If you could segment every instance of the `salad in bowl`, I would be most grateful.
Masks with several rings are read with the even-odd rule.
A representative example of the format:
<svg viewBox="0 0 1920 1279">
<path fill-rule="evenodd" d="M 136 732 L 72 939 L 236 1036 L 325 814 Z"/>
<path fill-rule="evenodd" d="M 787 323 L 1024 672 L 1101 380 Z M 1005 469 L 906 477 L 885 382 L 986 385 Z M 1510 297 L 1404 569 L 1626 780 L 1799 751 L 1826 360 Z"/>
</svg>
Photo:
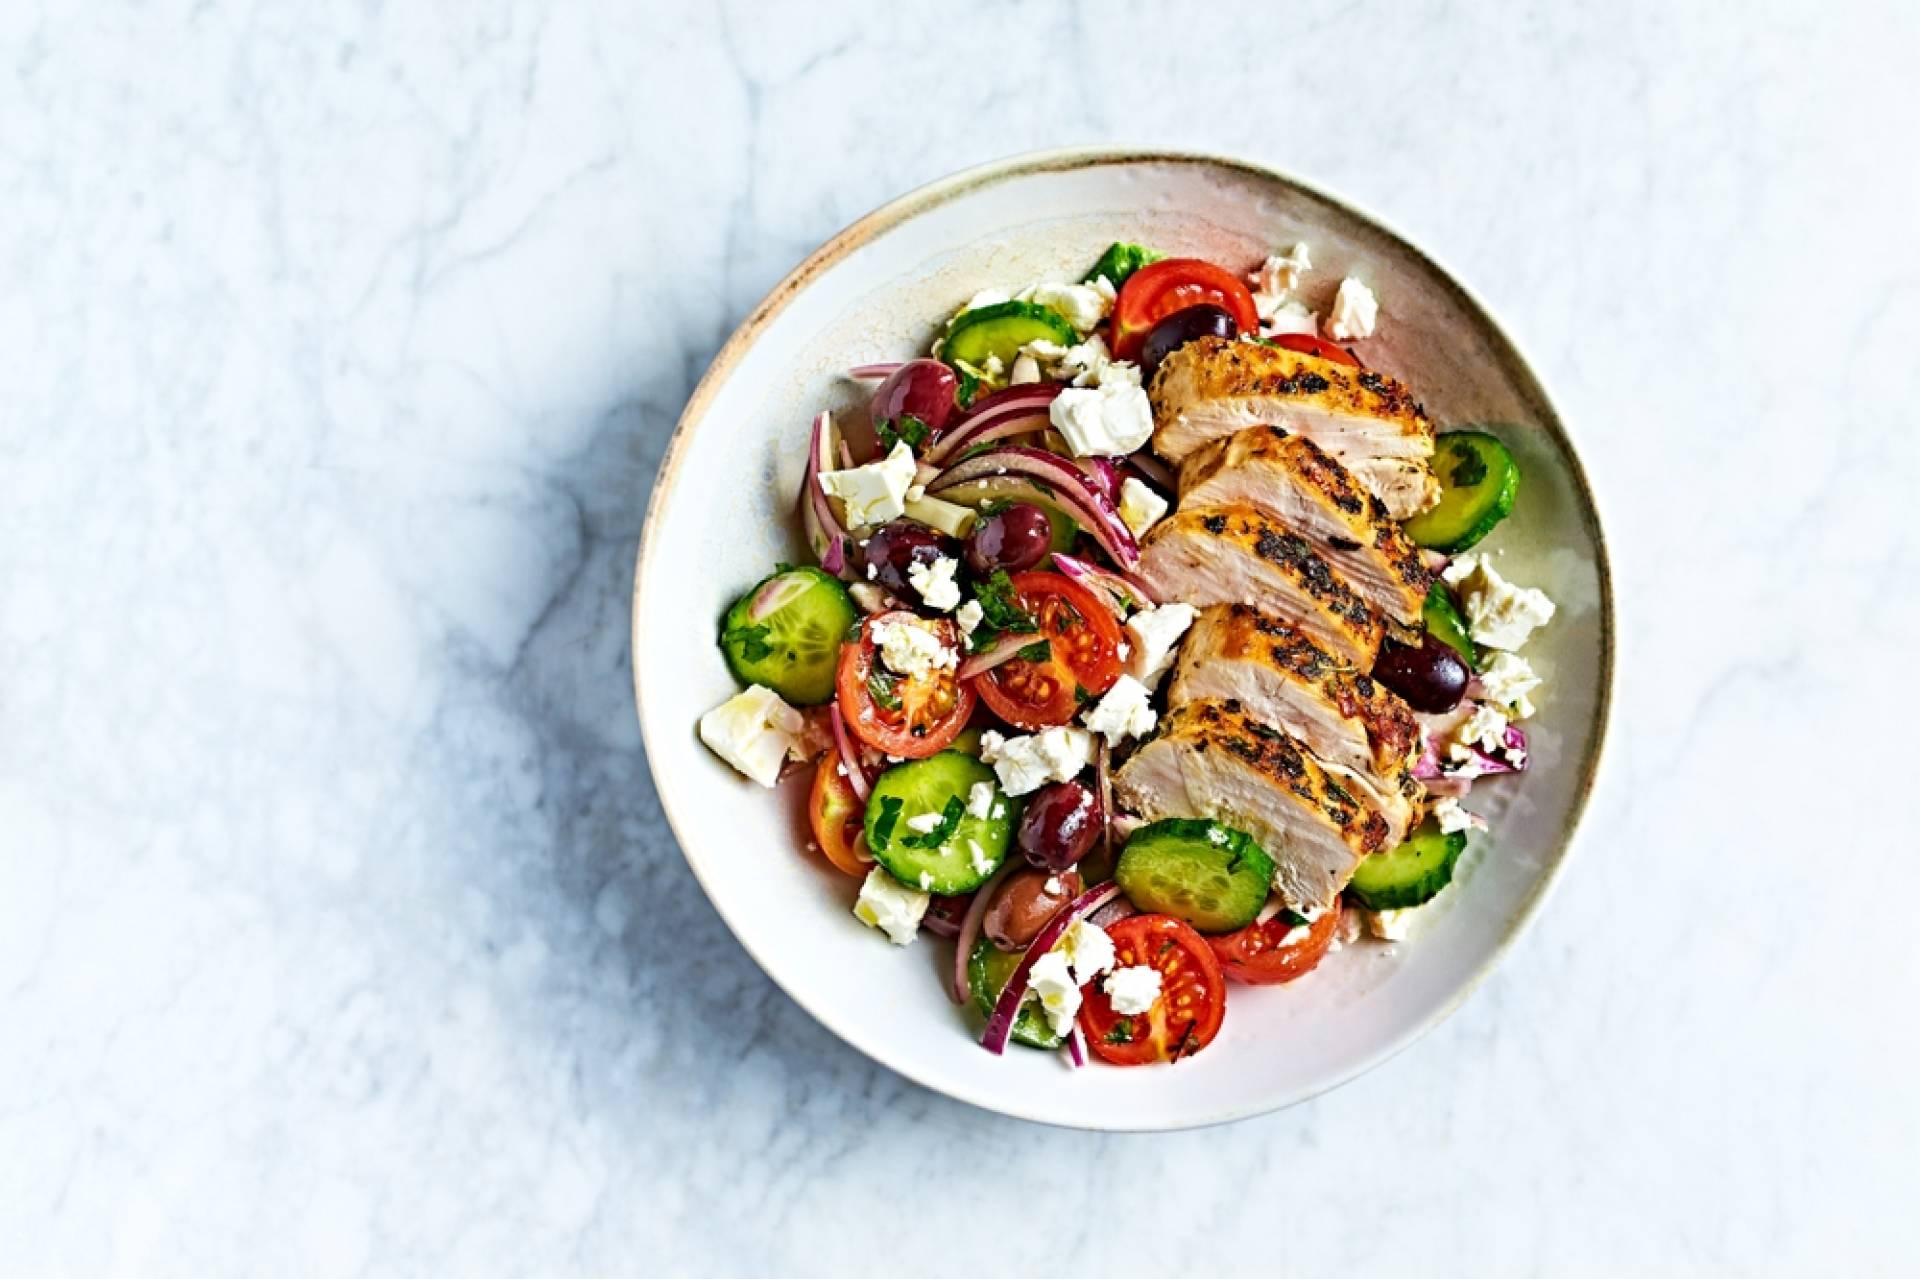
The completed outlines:
<svg viewBox="0 0 1920 1279">
<path fill-rule="evenodd" d="M 891 946 L 952 946 L 937 966 L 956 1029 L 998 1054 L 1012 1044 L 1117 1066 L 1183 1062 L 1226 1035 L 1235 989 L 1306 981 L 1342 945 L 1405 940 L 1449 889 L 1470 843 L 1498 847 L 1472 802 L 1476 785 L 1517 785 L 1543 683 L 1523 650 L 1557 610 L 1544 592 L 1510 581 L 1497 566 L 1498 527 L 1523 498 L 1520 468 L 1497 423 L 1435 424 L 1412 386 L 1370 365 L 1369 344 L 1393 314 L 1359 271 L 1312 288 L 1312 244 L 1294 242 L 1254 264 L 1161 256 L 1143 244 L 1115 243 L 1076 279 L 988 282 L 943 322 L 925 355 L 848 370 L 871 387 L 864 412 L 820 412 L 806 423 L 806 464 L 794 499 L 812 563 L 772 565 L 727 608 L 716 629 L 718 653 L 740 690 L 699 718 L 699 739 L 752 783 L 806 788 L 807 855 L 845 880 L 845 928 L 873 930 L 878 964 Z"/>
</svg>

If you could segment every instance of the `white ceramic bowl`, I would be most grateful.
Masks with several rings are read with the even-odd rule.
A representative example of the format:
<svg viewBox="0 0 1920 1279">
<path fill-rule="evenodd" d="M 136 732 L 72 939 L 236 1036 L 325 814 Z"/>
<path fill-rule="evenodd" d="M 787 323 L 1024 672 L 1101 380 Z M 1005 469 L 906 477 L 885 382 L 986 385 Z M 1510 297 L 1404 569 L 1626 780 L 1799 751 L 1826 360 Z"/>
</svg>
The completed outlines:
<svg viewBox="0 0 1920 1279">
<path fill-rule="evenodd" d="M 1359 1074 L 1402 1048 L 1460 1004 L 1516 937 L 1559 870 L 1592 781 L 1605 727 L 1611 667 L 1611 603 L 1602 531 L 1579 461 L 1539 383 L 1487 312 L 1433 261 L 1370 217 L 1282 175 L 1237 162 L 1188 155 L 1081 150 L 1016 159 L 954 176 L 897 200 L 838 234 L 777 287 L 730 339 L 691 398 L 665 457 L 640 548 L 633 617 L 633 672 L 645 743 L 664 808 L 692 870 L 739 941 L 791 997 L 847 1042 L 916 1082 L 984 1108 L 1055 1124 L 1108 1129 L 1172 1129 L 1231 1120 L 1298 1102 Z M 1348 271 L 1370 282 L 1382 301 L 1380 335 L 1362 348 L 1369 363 L 1410 381 L 1440 427 L 1495 422 L 1525 473 L 1516 513 L 1487 541 L 1506 577 L 1548 590 L 1560 610 L 1526 653 L 1548 679 L 1539 715 L 1528 723 L 1534 768 L 1526 776 L 1482 785 L 1474 802 L 1494 823 L 1409 943 L 1357 945 L 1335 954 L 1307 981 L 1276 988 L 1233 987 L 1222 1033 L 1206 1051 L 1172 1068 L 1068 1070 L 1059 1056 L 1013 1048 L 998 1058 L 977 1047 L 978 1024 L 944 996 L 952 943 L 929 936 L 897 950 L 849 913 L 857 885 L 805 851 L 802 780 L 771 794 L 742 779 L 697 741 L 696 718 L 736 690 L 715 645 L 716 621 L 733 598 L 782 559 L 806 558 L 793 512 L 809 420 L 822 407 L 854 407 L 864 394 L 841 370 L 923 352 L 936 324 L 979 288 L 1076 277 L 1116 238 L 1239 266 L 1299 240 L 1312 246 L 1306 298 L 1320 309 Z"/>
</svg>

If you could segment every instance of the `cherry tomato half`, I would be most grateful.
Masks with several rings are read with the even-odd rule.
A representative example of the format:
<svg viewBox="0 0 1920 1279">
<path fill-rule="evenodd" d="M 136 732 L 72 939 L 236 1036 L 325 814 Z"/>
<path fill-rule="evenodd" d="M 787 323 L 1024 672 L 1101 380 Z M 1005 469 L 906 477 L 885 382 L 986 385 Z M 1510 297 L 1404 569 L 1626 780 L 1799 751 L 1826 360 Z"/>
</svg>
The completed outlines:
<svg viewBox="0 0 1920 1279">
<path fill-rule="evenodd" d="M 1231 978 L 1253 985 L 1277 984 L 1294 980 L 1313 970 L 1327 954 L 1334 937 L 1338 934 L 1344 906 L 1337 904 L 1314 921 L 1302 937 L 1288 944 L 1284 940 L 1296 927 L 1280 915 L 1262 923 L 1256 923 L 1229 934 L 1207 939 L 1224 972 Z"/>
<path fill-rule="evenodd" d="M 1216 1036 L 1224 1019 L 1225 983 L 1221 969 L 1205 938 L 1184 922 L 1163 914 L 1140 914 L 1118 921 L 1107 930 L 1115 945 L 1115 968 L 1143 965 L 1154 967 L 1162 976 L 1161 993 L 1147 1013 L 1131 1015 L 1116 1014 L 1100 980 L 1088 987 L 1079 1017 L 1090 1048 L 1105 1061 L 1118 1065 L 1136 1065 L 1185 1057 L 1206 1047 Z"/>
<path fill-rule="evenodd" d="M 1178 311 L 1201 304 L 1212 304 L 1230 313 L 1242 333 L 1258 332 L 1258 317 L 1251 291 L 1236 275 L 1204 260 L 1175 258 L 1152 263 L 1131 275 L 1118 293 L 1112 317 L 1111 348 L 1116 359 L 1137 361 L 1148 333 L 1158 321 Z"/>
<path fill-rule="evenodd" d="M 865 805 L 860 801 L 848 779 L 841 773 L 838 755 L 830 751 L 818 763 L 809 795 L 807 814 L 813 840 L 827 860 L 837 869 L 849 875 L 864 878 L 870 869 L 870 858 L 863 857 L 864 847 L 861 843 Z"/>
<path fill-rule="evenodd" d="M 864 743 L 887 754 L 903 758 L 921 758 L 937 753 L 953 741 L 969 719 L 977 699 L 972 687 L 957 680 L 953 665 L 909 678 L 886 669 L 879 659 L 873 634 L 880 625 L 908 625 L 928 630 L 958 657 L 961 639 L 957 625 L 948 619 L 925 619 L 906 611 L 891 611 L 866 618 L 857 641 L 843 643 L 836 678 L 836 701 L 851 732 Z"/>
<path fill-rule="evenodd" d="M 1348 350 L 1332 342 L 1310 334 L 1289 333 L 1275 335 L 1266 340 L 1281 348 L 1357 368 L 1363 367 L 1358 359 Z"/>
<path fill-rule="evenodd" d="M 1123 635 L 1110 610 L 1089 589 L 1055 572 L 1029 571 L 1011 576 L 1014 597 L 1021 609 L 1033 617 L 1039 626 L 1031 641 L 1047 645 L 1047 656 L 1037 661 L 1015 656 L 973 681 L 989 708 L 1010 724 L 1029 730 L 1070 723 L 1086 700 L 1106 693 L 1123 670 L 1119 651 Z"/>
</svg>

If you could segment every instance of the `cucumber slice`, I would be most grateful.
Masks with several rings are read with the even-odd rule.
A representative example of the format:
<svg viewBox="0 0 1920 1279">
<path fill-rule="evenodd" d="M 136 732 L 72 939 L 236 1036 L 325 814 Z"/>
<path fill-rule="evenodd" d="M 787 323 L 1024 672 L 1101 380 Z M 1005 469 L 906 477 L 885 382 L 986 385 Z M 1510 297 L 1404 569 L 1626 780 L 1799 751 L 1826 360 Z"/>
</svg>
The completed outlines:
<svg viewBox="0 0 1920 1279">
<path fill-rule="evenodd" d="M 1065 553 L 1072 551 L 1079 529 L 1077 522 L 1055 499 L 1052 490 L 1042 483 L 1020 476 L 991 476 L 943 491 L 939 496 L 944 500 L 988 514 L 998 505 L 1019 502 L 1036 506 L 1047 515 L 1051 528 L 1050 551 Z"/>
<path fill-rule="evenodd" d="M 1082 279 L 1081 283 L 1090 284 L 1103 275 L 1118 289 L 1136 271 L 1144 266 L 1162 259 L 1164 255 L 1138 244 L 1126 242 L 1114 242 Z"/>
<path fill-rule="evenodd" d="M 723 622 L 719 641 L 731 673 L 744 684 L 765 684 L 793 705 L 820 705 L 832 699 L 841 641 L 859 615 L 843 583 L 816 567 L 783 568 L 757 584 L 730 607 Z"/>
<path fill-rule="evenodd" d="M 1420 906 L 1433 898 L 1452 881 L 1453 870 L 1466 845 L 1466 832 L 1442 833 L 1430 819 L 1398 846 L 1366 856 L 1359 864 L 1347 890 L 1361 905 L 1374 910 L 1394 910 Z"/>
<path fill-rule="evenodd" d="M 1437 438 L 1434 469 L 1441 482 L 1441 496 L 1436 506 L 1404 523 L 1404 531 L 1416 544 L 1450 554 L 1466 550 L 1484 538 L 1513 509 L 1521 474 L 1510 452 L 1497 438 L 1484 432 L 1464 431 L 1443 434 Z"/>
<path fill-rule="evenodd" d="M 876 781 L 866 810 L 864 827 L 868 847 L 877 862 L 904 885 L 948 896 L 973 891 L 1000 866 L 1010 846 L 1021 806 L 998 790 L 993 770 L 973 757 L 951 748 L 924 759 L 905 762 L 887 770 Z M 965 810 L 974 785 L 983 782 L 995 786 L 995 803 L 988 816 L 978 818 Z M 915 820 L 930 814 L 941 819 L 930 831 L 914 830 Z M 977 843 L 983 855 L 976 865 L 971 845 Z"/>
<path fill-rule="evenodd" d="M 1051 308 L 1028 302 L 1011 301 L 964 312 L 952 321 L 940 351 L 941 359 L 956 367 L 964 364 L 977 371 L 985 368 L 989 357 L 998 357 L 1003 367 L 1009 370 L 1022 345 L 1041 339 L 1072 347 L 1080 339 L 1070 323 Z"/>
<path fill-rule="evenodd" d="M 983 935 L 977 939 L 969 956 L 968 970 L 969 986 L 975 1005 L 983 1015 L 990 1017 L 999 995 L 1022 958 L 1021 954 L 1002 951 Z M 1034 1002 L 1023 1003 L 1016 1016 L 1010 1036 L 1016 1041 L 1035 1048 L 1054 1049 L 1062 1046 L 1065 1037 L 1055 1034 L 1041 1009 Z"/>
<path fill-rule="evenodd" d="M 1423 607 L 1423 622 L 1428 633 L 1460 654 L 1471 669 L 1479 670 L 1480 662 L 1476 647 L 1470 638 L 1465 620 L 1444 582 L 1435 580 Z"/>
<path fill-rule="evenodd" d="M 1245 833 L 1209 820 L 1165 819 L 1141 828 L 1130 837 L 1115 867 L 1114 878 L 1135 907 L 1143 911 L 1168 914 L 1187 922 L 1200 932 L 1217 934 L 1234 931 L 1251 923 L 1268 898 L 1274 866 L 1270 857 Z"/>
</svg>

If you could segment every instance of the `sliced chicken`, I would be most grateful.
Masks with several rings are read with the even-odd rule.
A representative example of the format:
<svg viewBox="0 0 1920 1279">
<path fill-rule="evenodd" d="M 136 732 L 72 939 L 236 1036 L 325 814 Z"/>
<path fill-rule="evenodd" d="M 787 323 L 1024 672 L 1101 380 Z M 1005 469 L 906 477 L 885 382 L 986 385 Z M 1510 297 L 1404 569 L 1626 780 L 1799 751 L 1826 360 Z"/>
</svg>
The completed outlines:
<svg viewBox="0 0 1920 1279">
<path fill-rule="evenodd" d="M 1122 806 L 1151 820 L 1167 817 L 1212 818 L 1247 833 L 1274 859 L 1274 889 L 1296 910 L 1329 908 L 1363 857 L 1390 844 L 1389 824 L 1373 806 L 1324 770 L 1296 738 L 1259 722 L 1237 702 L 1208 700 L 1178 706 L 1163 719 L 1160 732 L 1138 749 L 1114 775 L 1115 796 Z"/>
<path fill-rule="evenodd" d="M 1340 660 L 1362 669 L 1371 669 L 1384 633 L 1380 620 L 1302 536 L 1248 505 L 1183 509 L 1154 526 L 1142 541 L 1139 573 L 1164 601 L 1179 601 L 1198 606 L 1247 602 L 1288 621 Z"/>
<path fill-rule="evenodd" d="M 1167 694 L 1171 707 L 1202 700 L 1236 700 L 1255 721 L 1280 728 L 1307 747 L 1326 770 L 1359 789 L 1387 819 L 1391 843 L 1404 839 L 1424 791 L 1409 773 L 1409 757 L 1418 751 L 1421 727 L 1408 705 L 1368 676 L 1338 662 L 1293 627 L 1245 605 L 1223 605 L 1206 609 L 1188 632 Z"/>
<path fill-rule="evenodd" d="M 1345 466 L 1381 503 L 1392 519 L 1406 519 L 1428 508 L 1438 499 L 1439 486 L 1428 465 L 1434 449 L 1434 428 L 1407 388 L 1392 378 L 1325 359 L 1250 342 L 1205 337 L 1180 348 L 1164 359 L 1149 389 L 1157 427 L 1152 446 L 1164 457 L 1177 463 L 1203 445 L 1253 425 L 1271 425 L 1307 437 Z"/>
<path fill-rule="evenodd" d="M 1407 625 L 1417 624 L 1433 578 L 1414 545 L 1373 496 L 1358 485 L 1347 470 L 1309 439 L 1268 426 L 1254 426 L 1203 446 L 1188 455 L 1180 471 L 1180 501 L 1183 506 L 1247 505 L 1260 509 L 1307 538 L 1377 613 Z"/>
</svg>

